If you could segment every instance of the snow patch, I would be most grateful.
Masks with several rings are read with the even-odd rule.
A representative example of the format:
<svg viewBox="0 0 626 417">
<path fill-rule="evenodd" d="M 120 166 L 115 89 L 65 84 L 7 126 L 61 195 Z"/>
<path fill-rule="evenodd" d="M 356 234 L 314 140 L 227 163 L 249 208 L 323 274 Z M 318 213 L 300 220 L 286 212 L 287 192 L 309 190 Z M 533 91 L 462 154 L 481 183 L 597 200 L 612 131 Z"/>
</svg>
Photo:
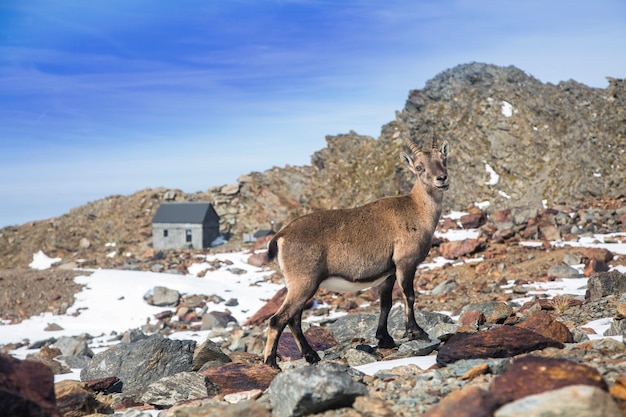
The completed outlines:
<svg viewBox="0 0 626 417">
<path fill-rule="evenodd" d="M 511 104 L 506 101 L 502 101 L 501 106 L 502 104 L 501 110 L 502 114 L 507 118 L 512 116 L 513 112 L 513 108 L 512 104 Z"/>
<path fill-rule="evenodd" d="M 484 184 L 488 185 L 494 185 L 498 184 L 500 177 L 492 167 L 485 161 L 483 161 L 485 164 L 485 168 L 488 173 L 489 173 L 490 177 L 490 179 Z"/>
<path fill-rule="evenodd" d="M 41 250 L 34 254 L 33 255 L 33 261 L 28 266 L 33 269 L 43 270 L 48 269 L 54 264 L 61 261 L 63 258 L 49 258 L 46 254 Z"/>
</svg>

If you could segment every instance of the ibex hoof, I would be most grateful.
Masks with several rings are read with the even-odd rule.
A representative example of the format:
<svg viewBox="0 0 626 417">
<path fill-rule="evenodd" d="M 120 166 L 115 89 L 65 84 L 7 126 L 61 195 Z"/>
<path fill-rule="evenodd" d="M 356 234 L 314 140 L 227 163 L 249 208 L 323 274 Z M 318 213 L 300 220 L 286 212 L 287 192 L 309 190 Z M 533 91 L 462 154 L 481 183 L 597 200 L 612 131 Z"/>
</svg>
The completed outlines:
<svg viewBox="0 0 626 417">
<path fill-rule="evenodd" d="M 419 330 L 407 330 L 404 336 L 409 338 L 409 340 L 430 340 L 430 338 L 428 334 L 424 331 L 421 329 L 417 329 Z"/>
<path fill-rule="evenodd" d="M 267 358 L 264 362 L 265 364 L 270 366 L 275 369 L 280 370 L 280 368 L 277 363 L 276 357 L 270 357 L 272 358 Z"/>
<path fill-rule="evenodd" d="M 319 362 L 321 359 L 317 353 L 313 351 L 309 352 L 307 352 L 304 356 L 307 362 L 311 364 Z"/>
<path fill-rule="evenodd" d="M 388 337 L 387 338 L 383 338 L 379 340 L 378 347 L 380 348 L 391 349 L 396 347 L 396 345 L 393 339 L 394 338 Z"/>
</svg>

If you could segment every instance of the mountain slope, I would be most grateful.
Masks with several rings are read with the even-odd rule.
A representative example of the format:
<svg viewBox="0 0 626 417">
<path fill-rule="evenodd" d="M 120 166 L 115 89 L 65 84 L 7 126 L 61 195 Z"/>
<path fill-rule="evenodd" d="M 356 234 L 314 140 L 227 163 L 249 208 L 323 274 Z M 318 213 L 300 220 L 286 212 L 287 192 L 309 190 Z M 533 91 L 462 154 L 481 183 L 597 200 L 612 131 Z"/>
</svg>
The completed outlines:
<svg viewBox="0 0 626 417">
<path fill-rule="evenodd" d="M 352 133 L 326 137 L 327 147 L 313 154 L 310 166 L 290 166 L 242 175 L 236 184 L 210 188 L 205 192 L 186 194 L 178 190 L 143 190 L 129 196 L 111 196 L 74 209 L 61 217 L 0 230 L 0 268 L 27 266 L 34 253 L 41 249 L 50 256 L 75 259 L 102 266 L 118 266 L 126 251 L 138 256 L 151 246 L 151 220 L 158 205 L 164 200 L 211 201 L 221 218 L 221 230 L 235 238 L 275 222 L 277 226 L 299 215 L 315 210 L 359 205 L 379 197 L 409 192 L 413 181 L 409 173 L 401 167 L 398 156 L 404 146 L 397 131 L 407 131 L 417 143 L 428 139 L 433 131 L 450 142 L 449 172 L 451 185 L 444 202 L 446 209 L 463 209 L 477 202 L 490 201 L 492 208 L 541 205 L 544 199 L 549 204 L 595 198 L 624 196 L 626 188 L 626 82 L 611 78 L 606 89 L 591 88 L 574 81 L 546 85 L 518 68 L 469 63 L 444 71 L 426 83 L 423 89 L 410 91 L 404 110 L 397 113 L 395 120 L 382 127 L 380 137 L 376 139 Z"/>
</svg>

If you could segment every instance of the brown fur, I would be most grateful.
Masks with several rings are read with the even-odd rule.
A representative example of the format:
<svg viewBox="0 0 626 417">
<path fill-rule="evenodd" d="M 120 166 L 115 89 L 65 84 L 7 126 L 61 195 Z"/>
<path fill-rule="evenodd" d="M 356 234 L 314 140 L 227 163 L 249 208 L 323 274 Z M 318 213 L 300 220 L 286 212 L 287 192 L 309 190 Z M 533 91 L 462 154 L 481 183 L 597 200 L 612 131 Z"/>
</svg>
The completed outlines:
<svg viewBox="0 0 626 417">
<path fill-rule="evenodd" d="M 266 363 L 276 367 L 276 351 L 279 338 L 285 326 L 289 326 L 304 357 L 311 363 L 319 361 L 319 357 L 306 340 L 301 329 L 301 317 L 304 304 L 325 283 L 359 284 L 362 289 L 380 282 L 381 312 L 376 335 L 382 348 L 396 346 L 387 329 L 387 319 L 392 303 L 391 294 L 396 277 L 401 284 L 405 300 L 407 334 L 414 339 L 428 338 L 426 334 L 417 324 L 414 317 L 414 293 L 413 282 L 416 269 L 429 252 L 434 231 L 441 214 L 443 192 L 448 186 L 446 162 L 447 158 L 447 141 L 439 151 L 433 136 L 432 149 L 425 151 L 419 150 L 414 143 L 405 138 L 414 155 L 414 160 L 402 153 L 402 160 L 418 178 L 410 194 L 402 196 L 382 198 L 360 207 L 316 212 L 297 218 L 278 232 L 270 242 L 268 250 L 268 260 L 277 259 L 285 278 L 288 294 L 282 306 L 270 320 L 264 358 Z M 328 280 L 331 276 L 342 280 Z"/>
</svg>

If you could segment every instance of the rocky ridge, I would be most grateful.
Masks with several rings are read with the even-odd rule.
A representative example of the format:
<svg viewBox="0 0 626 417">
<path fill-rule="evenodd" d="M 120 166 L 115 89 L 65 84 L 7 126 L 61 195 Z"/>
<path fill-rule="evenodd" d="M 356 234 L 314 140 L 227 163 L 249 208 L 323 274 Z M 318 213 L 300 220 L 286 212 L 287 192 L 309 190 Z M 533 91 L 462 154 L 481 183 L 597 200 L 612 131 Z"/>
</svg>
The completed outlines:
<svg viewBox="0 0 626 417">
<path fill-rule="evenodd" d="M 68 262 L 83 260 L 91 265 L 110 267 L 108 243 L 115 243 L 117 255 L 128 253 L 138 256 L 151 246 L 151 219 L 161 201 L 211 201 L 220 216 L 222 232 L 236 243 L 243 234 L 266 228 L 273 222 L 278 226 L 302 214 L 316 210 L 359 205 L 383 196 L 408 192 L 412 184 L 411 175 L 400 167 L 398 154 L 404 148 L 398 132 L 408 132 L 416 142 L 422 143 L 433 131 L 450 142 L 449 170 L 452 183 L 443 205 L 448 209 L 466 209 L 479 202 L 490 201 L 490 210 L 515 207 L 542 207 L 545 200 L 549 206 L 588 198 L 619 197 L 624 195 L 626 180 L 623 173 L 626 168 L 626 82 L 610 78 L 607 89 L 590 88 L 574 81 L 561 82 L 557 85 L 543 83 L 517 68 L 470 63 L 447 70 L 427 82 L 423 89 L 410 91 L 404 110 L 397 113 L 395 120 L 382 127 L 380 137 L 376 139 L 352 132 L 327 137 L 327 147 L 312 155 L 310 166 L 290 166 L 242 175 L 235 184 L 212 187 L 203 192 L 185 193 L 179 190 L 146 189 L 129 196 L 111 196 L 74 209 L 57 218 L 0 229 L 0 268 L 26 267 L 34 253 L 41 249 L 50 256 L 62 258 Z"/>
</svg>

